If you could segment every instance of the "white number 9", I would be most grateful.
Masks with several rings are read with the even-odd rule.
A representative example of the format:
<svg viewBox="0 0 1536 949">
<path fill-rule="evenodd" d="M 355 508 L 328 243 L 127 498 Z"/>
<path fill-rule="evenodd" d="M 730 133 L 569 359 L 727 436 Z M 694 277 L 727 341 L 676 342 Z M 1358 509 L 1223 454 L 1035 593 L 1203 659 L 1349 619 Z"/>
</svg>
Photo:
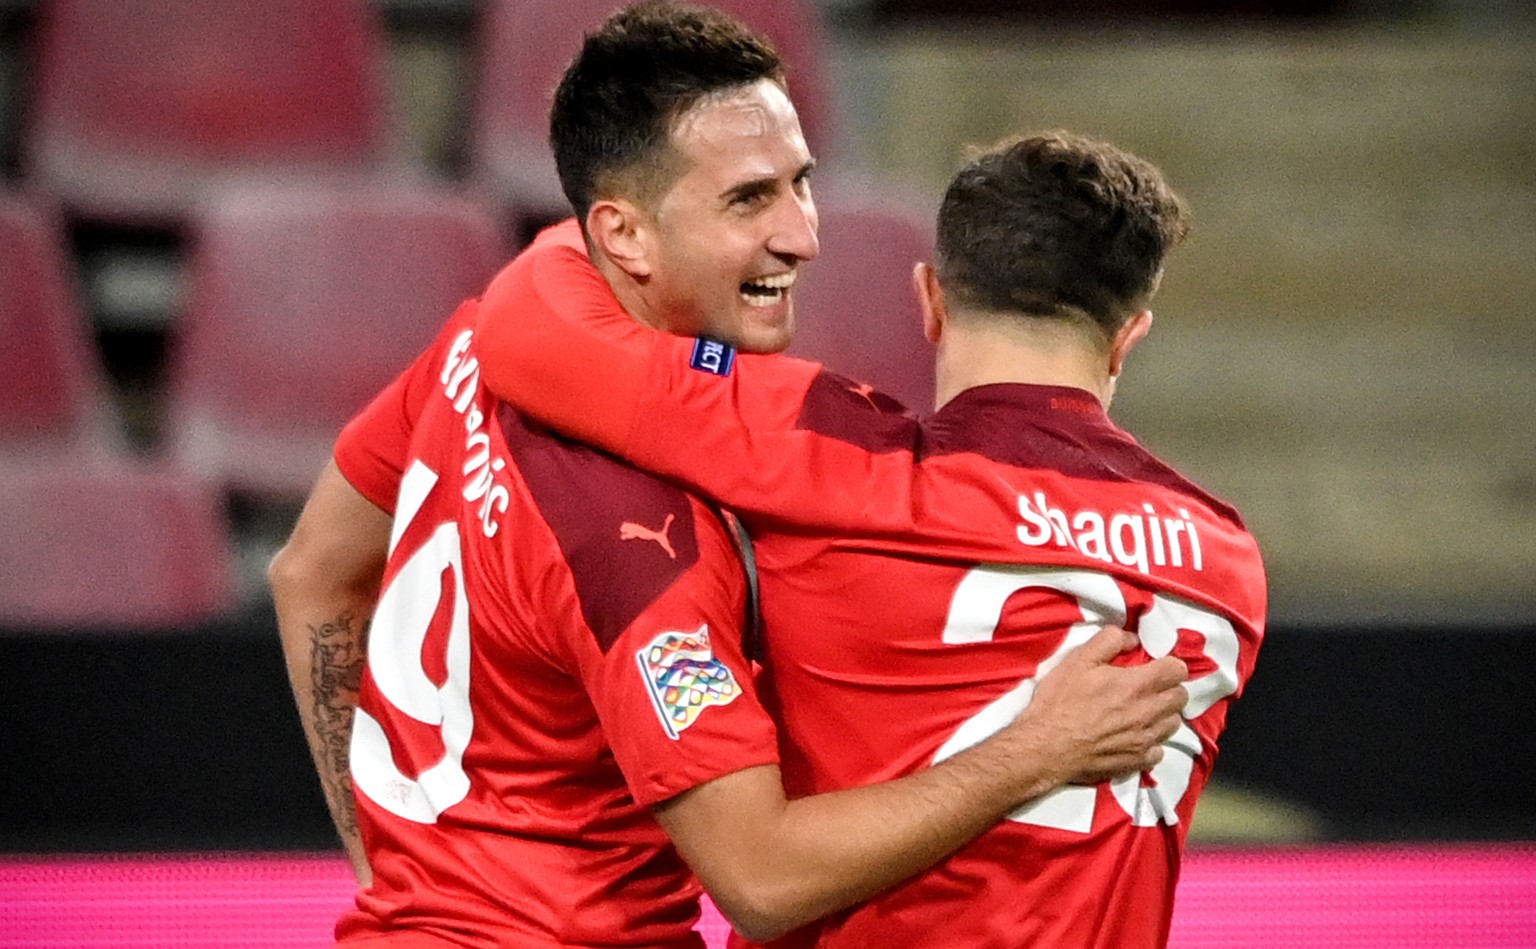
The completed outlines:
<svg viewBox="0 0 1536 949">
<path fill-rule="evenodd" d="M 350 756 L 354 787 L 383 809 L 417 823 L 434 823 L 443 811 L 466 798 L 471 784 L 461 762 L 473 728 L 473 713 L 469 700 L 470 644 L 468 603 L 464 584 L 461 545 L 457 523 L 449 522 L 439 525 L 426 542 L 415 551 L 382 593 L 369 634 L 367 665 L 381 696 L 400 713 L 439 730 L 445 751 L 443 758 L 413 778 L 403 774 L 395 764 L 389 737 L 382 724 L 360 708 L 355 713 Z M 451 574 L 451 610 L 446 646 L 446 678 L 441 687 L 431 681 L 424 668 L 422 651 L 429 626 L 442 605 L 444 572 Z M 439 478 L 435 473 L 417 461 L 402 479 L 391 545 L 392 552 Z"/>
</svg>

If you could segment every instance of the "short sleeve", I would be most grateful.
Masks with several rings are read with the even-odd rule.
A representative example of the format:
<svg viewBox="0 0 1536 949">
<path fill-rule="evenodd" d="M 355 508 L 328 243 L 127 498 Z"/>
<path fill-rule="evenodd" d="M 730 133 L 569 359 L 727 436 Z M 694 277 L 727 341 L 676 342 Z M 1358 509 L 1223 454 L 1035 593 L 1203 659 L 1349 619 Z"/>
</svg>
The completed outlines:
<svg viewBox="0 0 1536 949">
<path fill-rule="evenodd" d="M 473 327 L 475 304 L 469 301 L 459 308 L 430 347 L 344 427 L 334 449 L 334 458 L 341 473 L 356 490 L 386 513 L 393 513 L 400 480 L 405 469 L 415 425 L 436 376 L 447 370 L 447 361 L 456 350 L 462 355 Z"/>
<path fill-rule="evenodd" d="M 750 663 L 743 654 L 741 632 L 745 611 L 745 577 L 734 544 L 713 512 L 694 500 L 699 559 L 646 608 L 603 650 L 594 638 L 584 654 L 581 673 L 613 753 L 636 801 L 650 806 L 709 781 L 746 768 L 778 763 L 776 728 L 757 698 Z"/>
</svg>

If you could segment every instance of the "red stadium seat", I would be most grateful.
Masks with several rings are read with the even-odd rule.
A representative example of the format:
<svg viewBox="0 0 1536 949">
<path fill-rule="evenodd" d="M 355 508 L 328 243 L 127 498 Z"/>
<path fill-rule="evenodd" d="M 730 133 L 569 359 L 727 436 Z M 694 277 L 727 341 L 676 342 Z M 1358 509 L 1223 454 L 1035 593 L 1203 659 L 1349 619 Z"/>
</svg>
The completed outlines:
<svg viewBox="0 0 1536 949">
<path fill-rule="evenodd" d="M 115 435 L 99 358 L 67 264 L 61 228 L 31 204 L 16 196 L 0 194 L 0 340 L 0 447 L 12 451 L 30 452 L 49 447 L 75 448 L 92 442 L 111 443 Z"/>
<path fill-rule="evenodd" d="M 27 106 L 28 123 L 23 132 L 23 173 L 33 188 L 52 195 L 80 216 L 155 227 L 176 224 L 212 186 L 245 176 L 377 171 L 393 158 L 394 137 L 385 84 L 382 35 L 367 0 L 161 0 L 131 4 L 120 0 L 44 0 L 39 4 L 35 92 Z"/>
<path fill-rule="evenodd" d="M 838 373 L 876 386 L 922 414 L 931 410 L 934 396 L 934 350 L 922 333 L 920 311 L 911 281 L 914 263 L 932 259 L 932 224 L 901 203 L 866 198 L 819 195 L 821 254 L 805 267 L 796 289 L 796 336 L 789 353 L 820 361 Z"/>
<path fill-rule="evenodd" d="M 472 177 L 493 191 L 501 204 L 533 221 L 564 217 L 571 212 L 561 192 L 547 141 L 548 117 L 553 91 L 585 35 L 623 4 L 621 0 L 491 0 L 483 15 L 471 129 L 470 156 Z M 772 39 L 786 63 L 791 88 L 812 152 L 833 148 L 834 125 L 819 12 L 813 0 L 713 0 L 712 5 L 734 14 Z"/>
<path fill-rule="evenodd" d="M 77 457 L 66 463 L 8 462 L 0 464 L 0 592 L 0 623 L 8 627 L 146 627 L 191 624 L 219 616 L 234 607 L 233 556 L 219 496 L 210 486 L 179 472 Z"/>
<path fill-rule="evenodd" d="M 173 337 L 169 374 L 168 434 L 173 454 L 185 465 L 207 473 L 239 493 L 279 500 L 304 494 L 321 467 L 341 426 L 418 355 L 460 302 L 480 293 L 505 256 L 493 215 L 456 195 L 425 187 L 380 184 L 356 187 L 255 187 L 227 192 L 195 221 L 186 297 Z"/>
</svg>

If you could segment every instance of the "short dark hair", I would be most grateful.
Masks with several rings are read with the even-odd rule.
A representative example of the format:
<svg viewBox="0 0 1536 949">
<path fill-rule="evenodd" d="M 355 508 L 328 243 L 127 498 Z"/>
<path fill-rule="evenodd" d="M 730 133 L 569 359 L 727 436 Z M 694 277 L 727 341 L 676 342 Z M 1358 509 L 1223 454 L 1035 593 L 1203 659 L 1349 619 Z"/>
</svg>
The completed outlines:
<svg viewBox="0 0 1536 949">
<path fill-rule="evenodd" d="M 1054 131 L 1005 141 L 974 156 L 954 177 L 940 208 L 936 241 L 938 275 L 946 293 L 959 307 L 1046 318 L 1090 320 L 1110 338 L 1131 314 L 1144 307 L 1156 290 L 1165 255 L 1185 237 L 1189 227 L 1187 210 L 1156 167 L 1110 144 L 1066 132 Z"/>
<path fill-rule="evenodd" d="M 641 187 L 670 181 L 669 138 L 674 120 L 707 95 L 768 80 L 785 85 L 782 63 L 771 43 L 731 17 L 715 9 L 682 5 L 668 0 L 646 0 L 615 13 L 587 38 L 556 89 L 550 117 L 550 142 L 563 191 L 580 219 L 605 190 L 620 186 L 621 176 L 635 176 L 629 185 Z"/>
</svg>

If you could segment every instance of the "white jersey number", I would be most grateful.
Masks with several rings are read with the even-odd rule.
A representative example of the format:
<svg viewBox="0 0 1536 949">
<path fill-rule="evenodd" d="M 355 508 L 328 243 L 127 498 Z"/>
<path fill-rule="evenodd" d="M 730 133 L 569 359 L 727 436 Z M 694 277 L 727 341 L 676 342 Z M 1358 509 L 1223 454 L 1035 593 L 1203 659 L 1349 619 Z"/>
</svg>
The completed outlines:
<svg viewBox="0 0 1536 949">
<path fill-rule="evenodd" d="M 403 818 L 420 823 L 435 823 L 441 812 L 466 798 L 471 784 L 461 762 L 473 728 L 473 713 L 469 700 L 469 613 L 464 582 L 460 539 L 457 523 L 442 523 L 413 554 L 382 593 L 369 634 L 367 665 L 382 697 L 399 712 L 422 723 L 439 728 L 445 752 L 442 759 L 413 778 L 402 773 L 395 764 L 389 737 L 381 723 L 359 708 L 355 714 L 350 756 L 354 787 L 379 806 Z M 439 479 L 437 474 L 418 461 L 403 475 L 390 544 L 391 553 Z M 430 679 L 424 667 L 423 648 L 430 623 L 441 607 L 445 593 L 452 598 L 446 647 L 446 679 L 440 687 Z M 445 591 L 445 571 L 452 577 Z"/>
<path fill-rule="evenodd" d="M 1124 625 L 1126 618 L 1125 596 L 1111 576 L 1097 571 L 983 564 L 970 570 L 954 591 L 943 636 L 944 643 L 975 643 L 993 641 L 1006 602 L 1015 592 L 1039 587 L 1064 593 L 1075 600 L 1083 620 L 1071 626 L 1056 652 L 1040 663 L 1036 672 L 962 724 L 934 756 L 935 764 L 996 733 L 1029 706 L 1037 681 L 1107 624 Z M 1239 643 L 1230 621 L 1181 600 L 1156 594 L 1151 608 L 1142 618 L 1137 633 L 1146 652 L 1156 659 L 1169 654 L 1177 643 L 1179 629 L 1190 629 L 1204 636 L 1203 654 L 1217 667 L 1210 673 L 1185 683 L 1190 697 L 1181 714 L 1186 721 L 1200 717 L 1221 699 L 1236 692 Z M 1150 772 L 1156 785 L 1144 788 L 1139 772 L 1110 781 L 1112 796 L 1136 826 L 1178 823 L 1176 807 L 1186 792 L 1202 745 L 1194 730 L 1183 724 L 1165 744 L 1165 758 Z M 1094 786 L 1067 785 L 1032 801 L 1009 815 L 1010 821 L 1087 833 L 1092 827 L 1098 792 Z"/>
</svg>

